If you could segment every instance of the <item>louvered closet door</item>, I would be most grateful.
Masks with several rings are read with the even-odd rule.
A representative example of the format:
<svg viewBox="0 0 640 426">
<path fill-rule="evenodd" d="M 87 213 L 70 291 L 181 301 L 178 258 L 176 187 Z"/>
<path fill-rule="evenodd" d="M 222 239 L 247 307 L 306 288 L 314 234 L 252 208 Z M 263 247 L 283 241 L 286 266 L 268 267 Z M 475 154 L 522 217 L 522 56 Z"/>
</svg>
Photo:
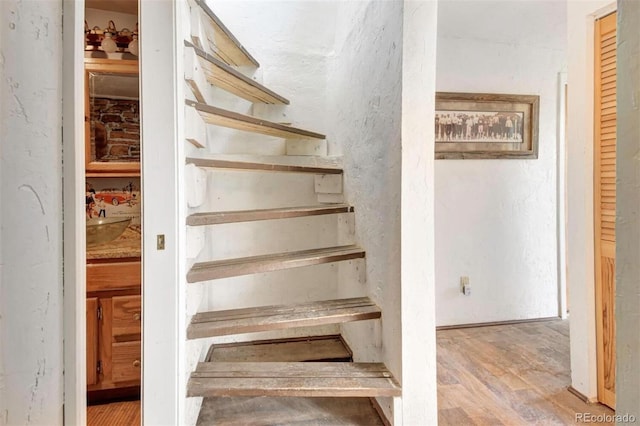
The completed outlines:
<svg viewBox="0 0 640 426">
<path fill-rule="evenodd" d="M 594 196 L 595 206 L 595 263 L 598 375 L 598 395 L 599 401 L 615 409 L 615 318 L 614 314 L 615 296 L 615 251 L 616 237 L 615 222 L 616 198 L 616 14 L 614 13 L 596 21 L 595 34 L 595 156 L 595 191 Z"/>
</svg>

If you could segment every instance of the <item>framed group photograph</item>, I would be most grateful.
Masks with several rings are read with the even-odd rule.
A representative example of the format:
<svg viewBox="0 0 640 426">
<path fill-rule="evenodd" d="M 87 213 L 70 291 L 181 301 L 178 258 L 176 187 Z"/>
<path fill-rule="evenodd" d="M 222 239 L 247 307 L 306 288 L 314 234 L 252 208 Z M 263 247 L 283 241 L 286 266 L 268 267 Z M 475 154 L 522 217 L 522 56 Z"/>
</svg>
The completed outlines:
<svg viewBox="0 0 640 426">
<path fill-rule="evenodd" d="M 539 95 L 482 94 L 437 92 L 436 97 L 435 126 L 435 159 L 537 159 L 538 153 Z"/>
</svg>

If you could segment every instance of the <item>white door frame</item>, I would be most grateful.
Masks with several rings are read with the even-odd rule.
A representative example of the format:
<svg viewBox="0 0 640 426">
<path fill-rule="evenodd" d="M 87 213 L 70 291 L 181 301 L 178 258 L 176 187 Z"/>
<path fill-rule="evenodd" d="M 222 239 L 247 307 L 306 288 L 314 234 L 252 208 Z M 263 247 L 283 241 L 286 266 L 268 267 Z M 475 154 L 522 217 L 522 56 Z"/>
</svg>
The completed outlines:
<svg viewBox="0 0 640 426">
<path fill-rule="evenodd" d="M 144 423 L 156 425 L 174 425 L 184 423 L 183 409 L 186 390 L 186 378 L 182 371 L 186 324 L 183 306 L 184 296 L 183 281 L 185 266 L 180 255 L 185 244 L 179 237 L 179 224 L 184 224 L 183 201 L 181 197 L 183 144 L 178 143 L 178 127 L 183 109 L 178 101 L 183 98 L 182 88 L 178 83 L 178 62 L 175 57 L 179 31 L 180 2 L 169 0 L 140 0 L 141 108 L 142 171 L 144 233 L 142 247 L 143 278 L 142 282 L 143 320 L 142 418 Z M 86 425 L 86 268 L 84 143 L 84 0 L 64 0 L 63 95 L 63 130 L 64 168 L 63 172 L 64 256 L 64 421 L 67 425 Z M 156 250 L 156 237 L 159 233 L 165 235 L 165 250 Z"/>
<path fill-rule="evenodd" d="M 64 422 L 68 425 L 82 425 L 86 423 L 86 250 L 85 216 L 84 134 L 84 0 L 64 0 L 63 5 L 63 221 L 64 234 L 63 265 L 64 368 Z"/>
<path fill-rule="evenodd" d="M 184 92 L 178 76 L 185 75 L 180 69 L 182 62 L 176 58 L 181 34 L 181 13 L 184 2 L 168 0 L 140 0 L 141 109 L 143 216 L 143 358 L 142 409 L 143 423 L 154 425 L 176 425 L 184 423 L 184 407 L 186 392 L 186 374 L 183 374 L 184 348 L 186 340 L 185 287 L 184 234 L 178 231 L 184 226 L 186 205 L 182 191 L 184 163 L 184 138 L 180 139 L 184 110 Z M 156 249 L 157 235 L 164 235 L 165 250 Z"/>
<path fill-rule="evenodd" d="M 594 20 L 616 10 L 616 1 L 599 0 L 586 2 L 568 2 L 568 29 L 569 33 L 568 56 L 568 114 L 567 123 L 568 139 L 566 149 L 567 157 L 566 190 L 567 206 L 567 281 L 569 289 L 570 327 L 571 387 L 591 401 L 596 401 L 597 387 L 594 250 L 593 182 L 594 92 Z"/>
<path fill-rule="evenodd" d="M 567 72 L 560 72 L 558 75 L 558 103 L 557 107 L 558 111 L 557 142 L 557 255 L 558 297 L 558 316 L 563 319 L 568 318 L 567 305 L 568 307 L 567 294 L 567 287 L 566 218 L 567 201 L 566 196 L 566 143 L 567 139 L 566 130 L 566 112 L 567 98 L 566 94 L 567 80 Z"/>
</svg>

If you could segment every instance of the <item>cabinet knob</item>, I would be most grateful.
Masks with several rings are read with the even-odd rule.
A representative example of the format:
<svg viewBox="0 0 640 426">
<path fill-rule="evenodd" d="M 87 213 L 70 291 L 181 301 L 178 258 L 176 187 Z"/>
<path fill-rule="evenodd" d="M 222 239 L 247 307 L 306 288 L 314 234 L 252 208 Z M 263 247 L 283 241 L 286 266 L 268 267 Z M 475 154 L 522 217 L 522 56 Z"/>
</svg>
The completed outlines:
<svg viewBox="0 0 640 426">
<path fill-rule="evenodd" d="M 141 315 L 140 313 L 136 313 L 133 315 L 134 319 L 134 320 L 139 321 L 141 319 Z"/>
<path fill-rule="evenodd" d="M 141 363 L 140 360 L 134 360 L 133 365 L 135 367 L 140 367 Z"/>
</svg>

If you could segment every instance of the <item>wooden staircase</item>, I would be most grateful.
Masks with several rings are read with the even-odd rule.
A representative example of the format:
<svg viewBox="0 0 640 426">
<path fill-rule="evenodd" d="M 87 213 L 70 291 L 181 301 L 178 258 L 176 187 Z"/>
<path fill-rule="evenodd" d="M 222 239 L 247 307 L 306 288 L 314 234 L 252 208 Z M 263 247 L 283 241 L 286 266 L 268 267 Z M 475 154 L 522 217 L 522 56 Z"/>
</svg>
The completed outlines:
<svg viewBox="0 0 640 426">
<path fill-rule="evenodd" d="M 208 144 L 206 126 L 216 126 L 289 140 L 294 139 L 302 144 L 327 139 L 320 133 L 266 120 L 207 104 L 213 86 L 254 103 L 287 105 L 290 101 L 245 75 L 238 66 L 260 66 L 202 0 L 194 0 L 191 4 L 191 40 L 185 40 L 185 80 L 195 99 L 185 99 L 186 140 L 199 149 L 186 158 L 186 164 L 201 170 L 232 170 L 242 173 L 290 173 L 316 175 L 315 188 L 319 202 L 334 201 L 328 204 L 227 211 L 199 211 L 187 216 L 186 225 L 193 229 L 218 225 L 318 217 L 330 215 L 353 214 L 355 208 L 341 200 L 343 168 L 339 158 L 313 155 L 287 155 L 213 154 L 206 149 Z M 280 351 L 277 356 L 262 355 L 246 358 L 214 359 L 209 352 L 206 361 L 198 364 L 189 379 L 187 393 L 188 397 L 334 397 L 397 397 L 401 395 L 401 387 L 384 364 L 352 362 L 351 356 L 321 357 L 314 358 L 311 353 L 321 353 L 328 343 L 335 350 L 335 336 L 310 336 L 306 338 L 287 339 L 277 343 L 295 351 L 304 351 L 305 357 L 287 356 L 287 352 Z M 358 297 L 202 312 L 193 315 L 187 330 L 187 339 L 211 338 L 249 333 L 370 320 L 380 321 L 382 313 L 379 307 L 365 295 Z M 201 260 L 194 263 L 187 275 L 187 282 L 215 286 L 215 280 L 312 266 L 365 259 L 365 250 L 355 245 L 331 246 L 218 260 Z M 240 346 L 255 349 L 264 342 L 245 342 Z M 224 353 L 224 345 L 216 344 L 217 349 L 217 353 Z M 286 293 L 281 297 L 286 303 Z"/>
</svg>

